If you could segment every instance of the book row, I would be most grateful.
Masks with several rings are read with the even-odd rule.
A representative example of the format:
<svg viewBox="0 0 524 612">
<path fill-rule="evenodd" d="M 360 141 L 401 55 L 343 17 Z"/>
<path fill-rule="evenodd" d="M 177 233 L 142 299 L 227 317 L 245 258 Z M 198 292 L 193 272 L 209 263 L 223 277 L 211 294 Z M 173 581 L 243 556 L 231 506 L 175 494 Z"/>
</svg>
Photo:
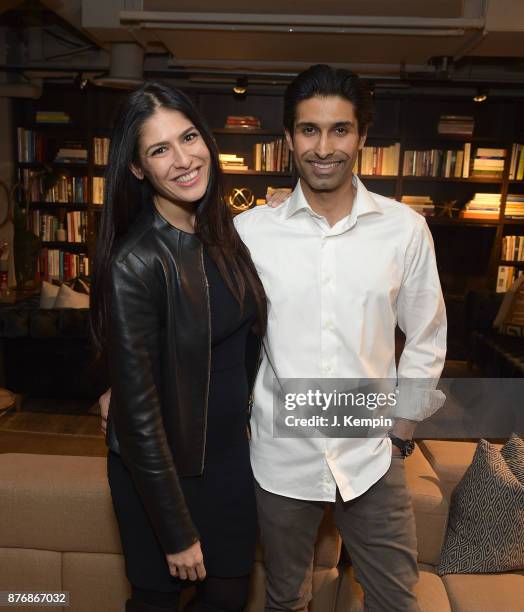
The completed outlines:
<svg viewBox="0 0 524 612">
<path fill-rule="evenodd" d="M 500 293 L 508 291 L 515 281 L 519 277 L 524 274 L 524 270 L 517 268 L 513 266 L 499 266 L 498 270 L 496 288 L 496 292 Z"/>
<path fill-rule="evenodd" d="M 524 180 L 524 145 L 520 144 L 514 143 L 512 149 L 511 159 L 509 173 L 509 180 Z"/>
<path fill-rule="evenodd" d="M 463 149 L 443 150 L 439 149 L 421 150 L 408 150 L 404 151 L 403 170 L 403 176 L 422 176 L 446 178 L 460 178 L 481 177 L 502 180 L 506 151 L 505 149 L 482 148 L 476 148 L 473 158 L 472 154 L 471 143 L 465 143 Z"/>
<path fill-rule="evenodd" d="M 45 163 L 52 159 L 57 163 L 86 164 L 88 160 L 88 150 L 83 141 L 76 141 L 66 140 L 57 147 L 55 139 L 46 137 L 42 133 L 20 127 L 17 130 L 17 139 L 18 161 L 24 163 Z"/>
<path fill-rule="evenodd" d="M 28 217 L 29 229 L 44 242 L 61 241 L 80 244 L 87 242 L 87 212 L 75 211 L 67 212 L 65 216 L 65 223 L 56 216 L 51 214 L 43 213 L 40 210 L 30 211 Z"/>
<path fill-rule="evenodd" d="M 106 137 L 93 137 L 93 145 L 94 165 L 107 165 L 108 161 L 109 147 L 110 143 L 110 139 Z"/>
<path fill-rule="evenodd" d="M 286 139 L 282 138 L 268 143 L 256 143 L 253 148 L 253 153 L 254 169 L 257 171 L 265 171 L 292 172 L 292 156 Z"/>
<path fill-rule="evenodd" d="M 41 280 L 51 281 L 54 280 L 66 281 L 81 276 L 89 276 L 90 270 L 89 257 L 85 254 L 74 254 L 63 250 L 43 248 L 40 252 L 38 259 L 38 273 Z"/>
<path fill-rule="evenodd" d="M 501 259 L 508 261 L 524 261 L 524 236 L 510 235 L 503 237 L 501 253 Z"/>
<path fill-rule="evenodd" d="M 39 202 L 73 204 L 75 203 L 84 204 L 88 204 L 88 178 L 85 176 L 80 177 L 76 176 L 63 176 L 53 177 L 51 181 L 49 176 L 33 170 L 25 169 L 19 169 L 19 179 L 25 189 L 29 202 Z"/>
<path fill-rule="evenodd" d="M 392 176 L 398 175 L 400 154 L 400 142 L 387 147 L 364 147 L 359 153 L 360 174 L 365 175 Z"/>
</svg>

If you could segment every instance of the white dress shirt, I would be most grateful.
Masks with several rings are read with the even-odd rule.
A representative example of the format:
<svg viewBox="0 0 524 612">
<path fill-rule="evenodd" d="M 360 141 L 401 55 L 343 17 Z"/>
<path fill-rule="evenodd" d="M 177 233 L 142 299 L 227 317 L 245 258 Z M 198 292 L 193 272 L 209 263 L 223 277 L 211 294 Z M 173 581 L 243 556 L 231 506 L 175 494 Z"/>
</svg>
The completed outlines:
<svg viewBox="0 0 524 612">
<path fill-rule="evenodd" d="M 438 380 L 444 363 L 446 348 L 446 314 L 437 270 L 432 238 L 424 218 L 403 204 L 368 191 L 355 175 L 356 194 L 350 214 L 331 227 L 325 218 L 312 210 L 305 198 L 299 182 L 289 199 L 278 208 L 257 207 L 234 218 L 236 227 L 249 250 L 268 297 L 268 325 L 262 361 L 255 385 L 251 427 L 251 458 L 254 475 L 261 487 L 276 494 L 299 499 L 334 502 L 337 488 L 345 501 L 362 494 L 388 470 L 391 459 L 390 438 L 278 438 L 273 435 L 273 378 L 396 378 L 395 349 L 395 328 L 397 323 L 406 335 L 406 341 L 399 365 L 397 377 Z M 431 415 L 443 402 L 442 393 L 430 389 L 404 397 L 393 411 L 393 416 L 419 421 Z"/>
</svg>

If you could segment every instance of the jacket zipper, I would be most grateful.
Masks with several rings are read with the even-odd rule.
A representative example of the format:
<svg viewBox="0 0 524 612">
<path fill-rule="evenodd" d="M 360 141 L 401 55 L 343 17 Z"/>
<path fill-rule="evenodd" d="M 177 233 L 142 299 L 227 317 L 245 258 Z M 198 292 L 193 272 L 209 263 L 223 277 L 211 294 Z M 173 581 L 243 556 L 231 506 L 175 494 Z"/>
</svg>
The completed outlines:
<svg viewBox="0 0 524 612">
<path fill-rule="evenodd" d="M 208 322 L 208 358 L 206 395 L 205 404 L 205 411 L 203 452 L 202 454 L 201 471 L 201 475 L 204 470 L 206 447 L 207 433 L 208 398 L 209 399 L 210 374 L 211 362 L 211 317 L 210 306 L 209 283 L 205 272 L 204 257 L 204 252 L 203 245 L 200 245 L 200 251 L 202 272 L 205 282 L 207 302 Z"/>
</svg>

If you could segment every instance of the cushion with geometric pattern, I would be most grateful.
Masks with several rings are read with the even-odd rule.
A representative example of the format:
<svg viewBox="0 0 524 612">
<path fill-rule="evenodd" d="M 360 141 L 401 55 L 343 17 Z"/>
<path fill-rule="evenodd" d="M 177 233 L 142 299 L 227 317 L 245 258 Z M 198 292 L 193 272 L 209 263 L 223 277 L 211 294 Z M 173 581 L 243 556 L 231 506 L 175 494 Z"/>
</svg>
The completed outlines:
<svg viewBox="0 0 524 612">
<path fill-rule="evenodd" d="M 524 441 L 516 436 L 512 436 L 500 451 L 486 440 L 480 440 L 471 464 L 452 493 L 446 537 L 437 569 L 439 575 L 458 573 L 488 573 L 524 569 Z"/>
</svg>

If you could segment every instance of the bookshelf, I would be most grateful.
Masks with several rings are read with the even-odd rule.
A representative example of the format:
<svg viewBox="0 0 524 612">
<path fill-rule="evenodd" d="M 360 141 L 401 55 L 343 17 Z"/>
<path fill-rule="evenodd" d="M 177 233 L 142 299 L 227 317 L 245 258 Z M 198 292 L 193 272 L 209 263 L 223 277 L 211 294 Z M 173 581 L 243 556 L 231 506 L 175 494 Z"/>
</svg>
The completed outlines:
<svg viewBox="0 0 524 612">
<path fill-rule="evenodd" d="M 371 191 L 400 200 L 403 196 L 418 197 L 429 196 L 438 204 L 454 201 L 460 209 L 478 193 L 500 197 L 500 211 L 493 219 L 458 218 L 458 211 L 453 211 L 453 216 L 428 216 L 427 221 L 434 239 L 439 270 L 450 317 L 450 338 L 461 332 L 464 296 L 468 290 L 496 289 L 499 267 L 512 267 L 522 272 L 524 265 L 503 256 L 503 241 L 509 236 L 524 236 L 524 218 L 510 218 L 506 213 L 512 202 L 524 197 L 524 180 L 520 179 L 519 168 L 524 176 L 524 103 L 510 98 L 489 99 L 480 104 L 453 95 L 436 97 L 387 93 L 375 99 L 376 117 L 367 137 L 365 165 L 361 154 L 358 167 L 361 179 Z M 41 195 L 30 202 L 28 212 L 53 215 L 65 221 L 67 213 L 76 211 L 84 215 L 85 225 L 82 243 L 51 240 L 41 244 L 43 253 L 55 250 L 88 262 L 94 255 L 97 229 L 105 168 L 102 141 L 109 138 L 114 114 L 124 94 L 120 91 L 101 88 L 92 88 L 82 92 L 65 85 L 46 85 L 41 100 L 21 100 L 15 107 L 15 128 L 19 127 L 41 133 L 45 145 L 40 145 L 43 154 L 39 161 L 26 159 L 17 163 L 17 174 L 49 171 L 69 182 L 84 179 L 82 201 L 49 202 Z M 240 99 L 234 98 L 230 91 L 213 89 L 188 92 L 210 125 L 221 152 L 241 156 L 248 170 L 225 169 L 224 176 L 226 194 L 239 187 L 248 187 L 256 198 L 263 198 L 268 187 L 293 187 L 296 179 L 292 172 L 255 170 L 254 144 L 270 143 L 283 137 L 282 122 L 283 100 L 280 93 L 257 92 Z M 456 165 L 458 152 L 463 151 L 468 143 L 471 147 L 471 157 L 478 148 L 503 150 L 502 165 L 498 164 L 496 176 L 446 176 L 419 176 L 403 173 L 408 151 L 442 151 L 442 159 L 450 151 Z M 439 134 L 438 126 L 441 115 L 461 115 L 474 117 L 474 132 L 470 135 Z M 82 142 L 87 150 L 87 159 L 81 163 L 55 162 L 55 156 L 59 149 L 72 140 Z M 260 118 L 262 129 L 225 128 L 227 115 L 252 115 Z M 36 111 L 53 111 L 67 112 L 72 120 L 67 124 L 41 125 L 35 121 Z M 395 148 L 397 157 L 389 161 L 387 173 L 378 171 L 372 160 L 381 150 Z M 13 129 L 14 151 L 18 149 L 17 130 Z M 459 344 L 450 351 L 460 355 Z M 441 167 L 437 174 L 447 174 Z"/>
</svg>

